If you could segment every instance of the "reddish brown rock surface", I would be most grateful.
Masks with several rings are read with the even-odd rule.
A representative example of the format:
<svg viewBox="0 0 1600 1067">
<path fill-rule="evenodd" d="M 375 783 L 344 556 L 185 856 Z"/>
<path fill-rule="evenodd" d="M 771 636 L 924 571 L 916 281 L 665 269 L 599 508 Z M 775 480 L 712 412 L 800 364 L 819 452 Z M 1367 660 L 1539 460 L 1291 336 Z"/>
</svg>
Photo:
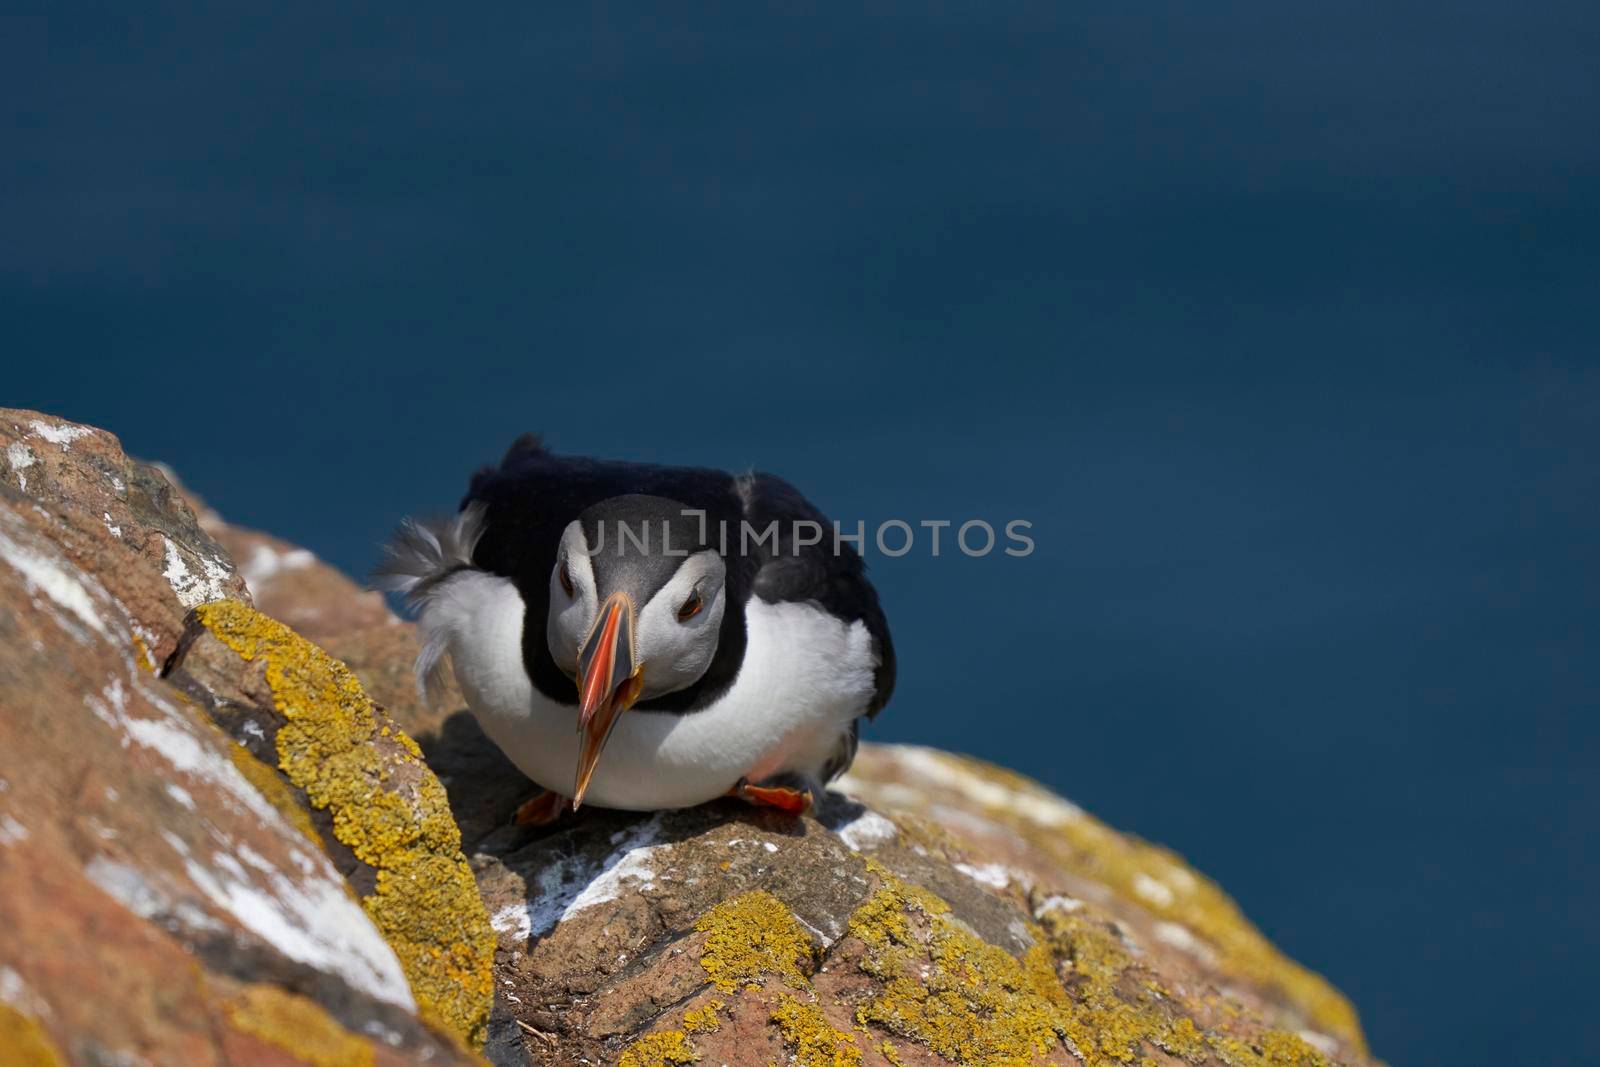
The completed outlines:
<svg viewBox="0 0 1600 1067">
<path fill-rule="evenodd" d="M 225 552 L 199 528 L 187 506 L 158 471 L 126 459 L 113 436 L 26 412 L 1 412 L 0 483 L 0 1062 L 155 1065 L 467 1062 L 454 1043 L 422 1026 L 400 962 L 315 837 L 258 787 L 274 773 L 244 753 L 190 699 L 158 676 L 161 661 L 176 647 L 189 608 L 208 599 L 247 596 Z"/>
<path fill-rule="evenodd" d="M 177 490 L 157 469 L 126 457 L 115 435 L 32 411 L 0 409 L 0 481 L 13 514 L 45 532 L 58 551 L 85 573 L 92 575 L 127 611 L 136 634 L 157 664 L 172 652 L 187 608 L 220 597 L 250 598 L 225 549 L 203 530 Z"/>
</svg>

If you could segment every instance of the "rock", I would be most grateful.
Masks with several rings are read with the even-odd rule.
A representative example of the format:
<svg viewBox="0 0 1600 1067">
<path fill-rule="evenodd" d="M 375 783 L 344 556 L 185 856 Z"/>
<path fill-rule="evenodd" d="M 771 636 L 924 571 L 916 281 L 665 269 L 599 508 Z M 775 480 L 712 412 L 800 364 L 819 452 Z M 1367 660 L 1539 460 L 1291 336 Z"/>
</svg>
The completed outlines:
<svg viewBox="0 0 1600 1067">
<path fill-rule="evenodd" d="M 1081 938 L 1093 927 L 1113 931 L 1133 966 L 1154 977 L 1169 1000 L 1184 1007 L 1196 1024 L 1243 1009 L 1234 1020 L 1238 1040 L 1266 1042 L 1268 1063 L 1286 1057 L 1292 1062 L 1367 1062 L 1364 1038 L 1352 1005 L 1325 980 L 1282 955 L 1244 916 L 1222 890 L 1170 851 L 1118 832 L 1028 778 L 978 760 L 919 747 L 865 745 L 853 769 L 835 786 L 886 815 L 897 833 L 873 817 L 842 832 L 876 855 L 898 849 L 939 858 L 995 894 L 1022 902 L 1054 940 Z M 1223 1034 L 1213 1051 L 1222 1062 L 1256 1062 Z M 1295 1050 L 1295 1037 L 1316 1054 Z"/>
<path fill-rule="evenodd" d="M 522 1034 L 522 1063 L 1068 1064 L 1185 1063 L 1247 1067 L 1368 1063 L 1354 1014 L 1335 990 L 1277 953 L 1213 885 L 1167 852 L 1116 833 L 1036 784 L 986 764 L 925 749 L 871 745 L 816 818 L 792 819 L 729 802 L 646 816 L 595 810 L 546 832 L 516 831 L 506 821 L 528 787 L 463 714 L 448 720 L 428 756 L 447 784 L 499 938 L 495 972 Z"/>
<path fill-rule="evenodd" d="M 199 703 L 158 675 L 159 666 L 178 648 L 191 607 L 228 595 L 230 610 L 253 615 L 232 563 L 158 471 L 126 459 L 111 435 L 26 412 L 0 412 L 6 466 L 0 474 L 0 1049 L 3 1064 L 465 1064 L 473 1059 L 453 1037 L 422 1022 L 407 968 L 361 902 L 326 851 L 304 804 L 283 778 L 219 730 Z M 408 787 L 424 793 L 432 776 L 418 763 Z"/>
<path fill-rule="evenodd" d="M 0 408 L 0 482 L 15 513 L 46 533 L 56 548 L 82 572 L 92 575 L 123 607 L 149 662 L 160 663 L 173 650 L 187 609 L 205 601 L 229 596 L 249 602 L 249 594 L 225 550 L 204 530 L 173 484 L 156 468 L 127 458 L 114 435 L 35 412 Z"/>
<path fill-rule="evenodd" d="M 421 1014 L 476 1046 L 482 1043 L 494 992 L 490 973 L 494 941 L 442 785 L 422 760 L 420 748 L 365 692 L 350 670 L 289 628 L 236 601 L 221 601 L 195 608 L 190 627 L 166 666 L 166 677 L 209 709 L 211 717 L 262 765 L 265 776 L 280 772 L 296 800 L 304 797 L 319 844 L 333 859 L 398 959 Z"/>
<path fill-rule="evenodd" d="M 96 568 L 122 562 L 80 516 L 35 515 L 11 493 L 0 520 L 24 562 L 0 568 L 0 598 L 31 615 L 0 635 L 0 775 L 6 778 L 0 841 L 0 1050 L 98 1065 L 135 1050 L 150 1063 L 273 1063 L 287 1033 L 297 1036 L 296 1062 L 458 1062 L 461 1054 L 410 1015 L 374 943 L 336 964 L 305 958 L 317 937 L 259 929 L 226 905 L 244 899 L 225 857 L 269 899 L 280 876 L 309 893 L 352 887 L 327 914 L 372 913 L 400 951 L 390 957 L 428 1014 L 459 1030 L 481 1028 L 491 981 L 497 995 L 482 1052 L 493 1063 L 663 1065 L 1191 1064 L 1197 1067 L 1370 1064 L 1355 1013 L 1337 990 L 1277 952 L 1220 889 L 1168 851 L 1116 832 L 1033 781 L 977 761 L 917 747 L 869 745 L 814 815 L 799 820 L 725 801 L 690 810 L 646 815 L 590 810 L 541 831 L 515 828 L 510 816 L 534 788 L 482 735 L 458 698 L 430 710 L 412 686 L 413 627 L 368 613 L 360 588 L 340 575 L 301 585 L 277 609 L 302 621 L 350 671 L 294 631 L 236 602 L 195 610 L 140 585 L 156 581 L 150 554 L 121 582 L 147 606 L 148 656 Z M 201 507 L 203 527 L 167 514 L 163 534 L 192 559 L 212 558 L 202 535 L 244 552 L 265 543 L 280 561 L 299 551 L 258 533 L 245 538 Z M 51 477 L 80 495 L 93 480 L 53 454 L 9 472 Z M 422 888 L 393 923 L 372 902 L 384 882 Z M 153 752 L 142 738 L 171 735 L 193 742 Z M 250 796 L 224 766 L 246 768 L 260 795 Z M 417 734 L 426 768 L 397 726 Z M 253 589 L 263 607 L 271 589 L 264 577 Z M 165 681 L 137 666 L 165 663 Z M 115 714 L 95 712 L 118 692 Z M 265 866 L 243 863 L 246 844 Z"/>
<path fill-rule="evenodd" d="M 313 641 L 325 641 L 333 637 L 397 622 L 379 593 L 366 590 L 305 548 L 294 546 L 270 534 L 230 524 L 193 491 L 180 483 L 174 472 L 164 466 L 158 467 L 196 513 L 200 527 L 226 551 L 236 565 L 258 609 Z"/>
</svg>

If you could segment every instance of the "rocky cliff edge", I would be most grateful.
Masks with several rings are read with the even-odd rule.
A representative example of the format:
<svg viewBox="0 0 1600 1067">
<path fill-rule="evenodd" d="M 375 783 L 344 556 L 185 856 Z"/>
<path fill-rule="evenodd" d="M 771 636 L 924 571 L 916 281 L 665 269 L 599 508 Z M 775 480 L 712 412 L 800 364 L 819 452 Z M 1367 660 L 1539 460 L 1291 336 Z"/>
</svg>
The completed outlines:
<svg viewBox="0 0 1600 1067">
<path fill-rule="evenodd" d="M 566 1064 L 679 1065 L 1181 1064 L 1250 1067 L 1369 1063 L 1355 1012 L 1335 989 L 1273 948 L 1219 888 L 1169 851 L 1115 831 L 1031 780 L 971 759 L 918 747 L 868 745 L 813 818 L 795 819 L 727 803 L 650 816 L 598 811 L 546 830 L 515 829 L 509 817 L 533 787 L 485 740 L 456 700 L 430 713 L 409 684 L 415 634 L 377 599 L 303 549 L 226 523 L 160 468 L 128 459 L 112 434 L 35 412 L 0 410 L 0 1061 L 8 1065 Z"/>
</svg>

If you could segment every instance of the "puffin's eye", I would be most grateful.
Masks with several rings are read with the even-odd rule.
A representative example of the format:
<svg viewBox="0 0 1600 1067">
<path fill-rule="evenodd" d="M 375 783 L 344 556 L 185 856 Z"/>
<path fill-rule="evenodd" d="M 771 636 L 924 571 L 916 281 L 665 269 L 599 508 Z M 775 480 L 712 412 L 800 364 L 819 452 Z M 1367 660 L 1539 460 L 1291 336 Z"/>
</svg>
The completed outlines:
<svg viewBox="0 0 1600 1067">
<path fill-rule="evenodd" d="M 691 593 L 678 610 L 677 617 L 680 622 L 685 622 L 696 615 L 702 610 L 703 601 L 698 591 Z"/>
<path fill-rule="evenodd" d="M 571 599 L 575 594 L 575 589 L 568 570 L 567 564 L 564 560 L 560 566 L 558 575 L 560 583 L 567 596 Z"/>
</svg>

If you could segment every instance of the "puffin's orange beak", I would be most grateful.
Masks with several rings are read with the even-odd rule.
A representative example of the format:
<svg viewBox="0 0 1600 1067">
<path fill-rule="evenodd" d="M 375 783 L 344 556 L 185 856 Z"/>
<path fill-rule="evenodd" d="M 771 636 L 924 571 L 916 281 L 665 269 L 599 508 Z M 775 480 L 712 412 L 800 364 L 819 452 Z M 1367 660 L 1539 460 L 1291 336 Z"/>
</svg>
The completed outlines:
<svg viewBox="0 0 1600 1067">
<path fill-rule="evenodd" d="M 635 702 L 642 687 L 642 666 L 635 665 L 633 647 L 634 607 L 626 594 L 617 591 L 602 606 L 599 618 L 579 657 L 579 720 L 580 747 L 572 803 L 573 811 L 578 809 L 612 730 L 620 716 Z"/>
</svg>

